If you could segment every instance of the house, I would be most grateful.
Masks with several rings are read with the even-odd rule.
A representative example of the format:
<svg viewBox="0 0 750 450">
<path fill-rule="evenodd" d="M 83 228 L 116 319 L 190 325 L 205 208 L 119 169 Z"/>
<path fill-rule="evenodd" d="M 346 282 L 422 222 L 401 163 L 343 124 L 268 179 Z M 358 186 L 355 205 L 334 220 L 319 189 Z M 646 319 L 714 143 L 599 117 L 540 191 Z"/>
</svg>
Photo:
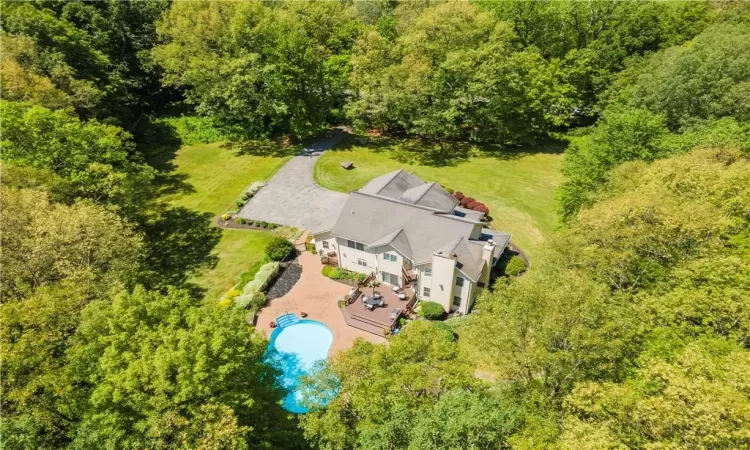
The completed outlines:
<svg viewBox="0 0 750 450">
<path fill-rule="evenodd" d="M 331 223 L 312 233 L 316 250 L 322 257 L 330 257 L 342 268 L 367 274 L 374 273 L 381 283 L 397 286 L 412 285 L 418 299 L 439 302 L 447 312 L 468 313 L 476 297 L 489 283 L 491 269 L 497 262 L 511 239 L 511 235 L 486 228 L 482 213 L 460 207 L 457 199 L 435 182 L 425 182 L 413 174 L 398 170 L 372 179 L 365 187 L 351 193 L 338 216 L 332 218 Z"/>
</svg>

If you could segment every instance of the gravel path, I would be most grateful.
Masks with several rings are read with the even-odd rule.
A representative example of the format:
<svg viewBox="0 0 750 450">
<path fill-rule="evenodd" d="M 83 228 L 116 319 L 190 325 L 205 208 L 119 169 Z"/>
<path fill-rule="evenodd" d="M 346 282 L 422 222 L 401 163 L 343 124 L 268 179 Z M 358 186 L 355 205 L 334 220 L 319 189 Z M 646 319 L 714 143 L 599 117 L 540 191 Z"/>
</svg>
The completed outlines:
<svg viewBox="0 0 750 450">
<path fill-rule="evenodd" d="M 264 221 L 316 231 L 322 223 L 330 221 L 330 217 L 337 217 L 349 195 L 321 188 L 313 181 L 313 168 L 320 154 L 334 145 L 346 135 L 339 133 L 305 149 L 282 167 L 271 179 L 240 211 L 239 216 L 247 219 Z"/>
</svg>

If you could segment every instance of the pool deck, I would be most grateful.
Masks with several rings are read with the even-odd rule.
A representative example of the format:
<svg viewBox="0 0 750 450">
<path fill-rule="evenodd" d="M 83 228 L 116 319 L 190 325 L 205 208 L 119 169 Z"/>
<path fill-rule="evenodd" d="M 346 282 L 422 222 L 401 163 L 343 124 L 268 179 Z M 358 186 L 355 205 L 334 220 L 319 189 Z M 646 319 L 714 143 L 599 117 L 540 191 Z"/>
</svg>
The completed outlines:
<svg viewBox="0 0 750 450">
<path fill-rule="evenodd" d="M 325 277 L 321 273 L 322 265 L 318 256 L 305 251 L 300 254 L 298 261 L 302 268 L 302 274 L 299 280 L 287 294 L 279 298 L 270 301 L 269 305 L 259 311 L 256 328 L 268 338 L 273 330 L 269 323 L 284 313 L 295 313 L 299 318 L 301 312 L 306 312 L 308 319 L 316 320 L 323 323 L 329 327 L 333 335 L 333 342 L 328 355 L 333 356 L 339 352 L 350 348 L 356 339 L 360 338 L 375 343 L 385 343 L 387 339 L 349 326 L 345 321 L 342 313 L 338 306 L 338 299 L 349 292 L 350 287 Z"/>
</svg>

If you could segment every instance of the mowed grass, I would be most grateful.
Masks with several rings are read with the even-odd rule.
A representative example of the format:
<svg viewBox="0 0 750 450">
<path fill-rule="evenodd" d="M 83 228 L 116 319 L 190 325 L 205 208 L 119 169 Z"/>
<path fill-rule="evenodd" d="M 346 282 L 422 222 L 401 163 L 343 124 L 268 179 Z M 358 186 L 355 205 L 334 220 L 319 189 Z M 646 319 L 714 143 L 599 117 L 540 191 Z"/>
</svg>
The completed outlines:
<svg viewBox="0 0 750 450">
<path fill-rule="evenodd" d="M 290 157 L 255 156 L 246 154 L 238 154 L 234 151 L 223 147 L 222 142 L 184 146 L 179 149 L 171 162 L 175 167 L 175 171 L 170 174 L 175 175 L 195 191 L 164 195 L 164 199 L 173 204 L 197 211 L 208 212 L 218 216 L 231 207 L 241 194 L 244 188 L 255 181 L 269 179 Z"/>
<path fill-rule="evenodd" d="M 436 167 L 398 162 L 393 157 L 393 151 L 389 149 L 375 151 L 365 147 L 355 146 L 345 150 L 330 151 L 323 154 L 315 166 L 314 177 L 317 183 L 326 188 L 347 193 L 361 187 L 374 177 L 401 168 L 414 173 L 425 181 L 436 181 L 485 203 L 490 209 L 494 228 L 512 234 L 512 241 L 532 256 L 547 233 L 557 226 L 555 195 L 556 190 L 563 178 L 560 172 L 563 155 L 557 152 L 500 153 L 492 156 L 474 157 L 453 166 Z M 353 161 L 355 168 L 348 171 L 340 167 L 341 161 Z"/>
<path fill-rule="evenodd" d="M 174 205 L 219 216 L 232 206 L 246 186 L 256 181 L 269 179 L 289 158 L 283 157 L 240 155 L 231 150 L 222 147 L 221 143 L 188 145 L 179 149 L 171 162 L 176 168 L 170 175 L 181 179 L 182 183 L 192 191 L 166 194 L 163 198 Z M 222 230 L 222 238 L 213 251 L 218 258 L 218 265 L 194 277 L 191 281 L 204 288 L 206 299 L 217 299 L 235 284 L 240 274 L 264 257 L 264 248 L 274 235 L 272 232 L 236 230 Z"/>
</svg>

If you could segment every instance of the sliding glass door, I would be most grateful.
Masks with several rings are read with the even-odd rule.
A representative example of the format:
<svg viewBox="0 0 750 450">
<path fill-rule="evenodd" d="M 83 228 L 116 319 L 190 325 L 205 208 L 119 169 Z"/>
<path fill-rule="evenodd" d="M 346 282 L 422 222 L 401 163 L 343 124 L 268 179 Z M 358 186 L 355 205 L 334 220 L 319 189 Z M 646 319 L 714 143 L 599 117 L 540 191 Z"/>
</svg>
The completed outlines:
<svg viewBox="0 0 750 450">
<path fill-rule="evenodd" d="M 381 271 L 381 278 L 383 282 L 389 284 L 397 286 L 400 286 L 399 280 L 399 276 L 383 271 Z"/>
</svg>

